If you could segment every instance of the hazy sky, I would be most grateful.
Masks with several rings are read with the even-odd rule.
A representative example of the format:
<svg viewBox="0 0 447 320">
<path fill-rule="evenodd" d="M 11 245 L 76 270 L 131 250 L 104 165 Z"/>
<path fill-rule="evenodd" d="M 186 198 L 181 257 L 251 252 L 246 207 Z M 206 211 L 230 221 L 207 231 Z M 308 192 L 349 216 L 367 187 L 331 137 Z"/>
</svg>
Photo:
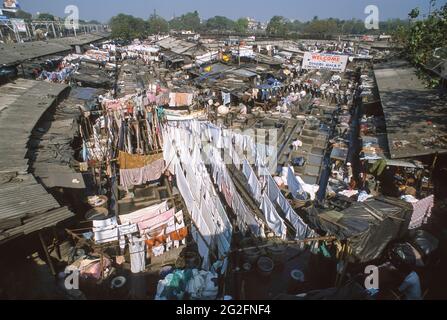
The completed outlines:
<svg viewBox="0 0 447 320">
<path fill-rule="evenodd" d="M 409 11 L 415 7 L 419 7 L 422 13 L 427 13 L 429 5 L 429 0 L 217 0 L 80 0 L 20 0 L 22 9 L 33 14 L 40 12 L 48 12 L 58 16 L 64 16 L 64 10 L 67 5 L 77 5 L 80 11 L 80 19 L 87 20 L 95 19 L 104 22 L 108 21 L 111 17 L 119 13 L 130 14 L 147 19 L 155 8 L 158 14 L 167 19 L 180 15 L 187 12 L 197 10 L 202 18 L 207 18 L 217 15 L 222 15 L 233 19 L 248 16 L 261 21 L 267 21 L 274 15 L 281 15 L 291 19 L 297 19 L 303 21 L 309 20 L 316 16 L 323 18 L 333 17 L 343 19 L 357 18 L 364 19 L 367 15 L 363 12 L 367 5 L 373 4 L 378 6 L 380 14 L 380 19 L 397 18 L 406 18 Z M 447 0 L 437 0 L 438 5 L 446 3 Z"/>
</svg>

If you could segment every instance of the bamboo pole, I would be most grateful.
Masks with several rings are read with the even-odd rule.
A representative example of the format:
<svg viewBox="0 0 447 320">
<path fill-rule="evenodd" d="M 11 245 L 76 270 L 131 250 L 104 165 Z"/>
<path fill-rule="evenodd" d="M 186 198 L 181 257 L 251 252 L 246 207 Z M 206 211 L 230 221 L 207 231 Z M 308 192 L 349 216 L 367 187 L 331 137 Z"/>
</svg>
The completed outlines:
<svg viewBox="0 0 447 320">
<path fill-rule="evenodd" d="M 52 275 L 55 276 L 56 274 L 56 272 L 50 256 L 48 252 L 48 250 L 44 240 L 41 232 L 38 233 L 39 237 L 43 250 L 44 250 L 47 261 L 47 263 L 50 268 Z"/>
<path fill-rule="evenodd" d="M 304 243 L 319 241 L 331 241 L 336 240 L 336 238 L 332 236 L 327 236 L 329 237 L 324 237 L 310 238 L 301 240 L 289 241 L 283 241 L 278 244 L 296 245 Z M 238 252 L 242 252 L 248 250 L 256 249 L 261 248 L 272 246 L 271 242 L 270 244 L 264 244 L 262 245 L 249 247 L 237 249 L 230 252 L 231 253 Z"/>
</svg>

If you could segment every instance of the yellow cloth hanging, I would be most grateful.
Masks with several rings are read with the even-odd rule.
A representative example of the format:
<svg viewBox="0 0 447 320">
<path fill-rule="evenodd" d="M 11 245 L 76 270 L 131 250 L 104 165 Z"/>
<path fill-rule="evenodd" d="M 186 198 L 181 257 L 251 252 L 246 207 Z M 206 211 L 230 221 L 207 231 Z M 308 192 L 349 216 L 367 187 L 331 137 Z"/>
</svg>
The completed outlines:
<svg viewBox="0 0 447 320">
<path fill-rule="evenodd" d="M 158 160 L 163 158 L 163 154 L 161 153 L 156 154 L 152 155 L 137 155 L 129 154 L 125 152 L 119 151 L 118 162 L 121 170 L 122 169 L 136 169 L 144 167 Z"/>
</svg>

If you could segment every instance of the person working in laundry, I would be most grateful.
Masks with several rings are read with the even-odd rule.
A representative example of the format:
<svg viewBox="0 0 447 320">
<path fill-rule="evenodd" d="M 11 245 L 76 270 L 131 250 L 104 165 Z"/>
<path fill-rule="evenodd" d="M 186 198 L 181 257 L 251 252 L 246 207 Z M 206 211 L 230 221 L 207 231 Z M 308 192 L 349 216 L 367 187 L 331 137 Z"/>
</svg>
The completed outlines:
<svg viewBox="0 0 447 320">
<path fill-rule="evenodd" d="M 406 277 L 398 289 L 399 291 L 403 296 L 405 300 L 422 300 L 420 279 L 418 275 L 415 271 L 411 271 Z"/>
<path fill-rule="evenodd" d="M 352 167 L 350 162 L 349 161 L 346 165 L 345 172 L 345 182 L 349 184 L 353 176 L 353 172 Z"/>
<path fill-rule="evenodd" d="M 301 148 L 303 144 L 299 139 L 295 139 L 292 144 L 292 147 L 294 151 L 295 151 L 299 150 L 300 146 Z"/>
</svg>

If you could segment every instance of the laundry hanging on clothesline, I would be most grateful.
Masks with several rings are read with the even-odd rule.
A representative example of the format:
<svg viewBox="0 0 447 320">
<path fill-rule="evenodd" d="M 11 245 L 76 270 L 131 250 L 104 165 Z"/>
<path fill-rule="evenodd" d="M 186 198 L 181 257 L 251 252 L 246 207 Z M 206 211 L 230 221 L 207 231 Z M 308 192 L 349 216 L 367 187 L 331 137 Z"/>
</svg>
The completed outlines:
<svg viewBox="0 0 447 320">
<path fill-rule="evenodd" d="M 223 105 L 226 106 L 230 104 L 231 102 L 231 95 L 230 93 L 222 92 L 222 97 Z"/>
<path fill-rule="evenodd" d="M 182 151 L 180 149 L 187 149 L 186 144 L 182 142 L 185 140 L 184 136 L 193 133 L 192 135 L 196 141 L 195 145 L 200 147 L 203 141 L 212 141 L 213 145 L 207 145 L 208 154 L 206 154 L 207 159 L 205 159 L 206 163 L 211 164 L 212 170 L 212 177 L 219 188 L 219 191 L 223 193 L 227 203 L 237 214 L 237 221 L 239 228 L 243 231 L 250 230 L 256 236 L 265 237 L 263 222 L 258 219 L 245 203 L 245 202 L 238 193 L 231 179 L 226 166 L 218 149 L 225 145 L 225 135 L 222 129 L 210 123 L 201 123 L 197 121 L 182 121 L 175 123 L 171 123 L 168 129 L 172 130 L 173 141 L 182 141 L 181 145 L 179 145 L 181 162 L 186 163 L 191 163 L 188 150 Z M 169 134 L 168 132 L 163 134 L 166 138 Z M 200 185 L 204 181 L 199 181 Z M 167 146 L 168 150 L 171 147 Z"/>
<path fill-rule="evenodd" d="M 301 218 L 293 209 L 289 202 L 282 193 L 277 184 L 270 174 L 267 178 L 267 194 L 269 198 L 272 203 L 276 203 L 281 209 L 283 213 L 286 220 L 288 220 L 296 231 L 295 239 L 300 240 L 310 238 L 316 236 L 316 234 Z"/>
<path fill-rule="evenodd" d="M 163 159 L 163 154 L 161 153 L 156 154 L 152 155 L 147 155 L 129 154 L 125 152 L 121 151 L 119 151 L 118 162 L 120 168 L 123 169 L 137 169 L 149 165 L 158 160 Z"/>
<path fill-rule="evenodd" d="M 177 177 L 177 182 L 179 190 L 183 197 L 188 208 L 193 216 L 193 220 L 202 234 L 210 234 L 213 238 L 217 233 L 217 238 L 226 236 L 226 239 L 215 240 L 221 244 L 220 250 L 224 251 L 222 254 L 229 250 L 229 244 L 231 241 L 231 225 L 226 215 L 219 214 L 218 208 L 222 206 L 219 199 L 215 195 L 215 191 L 197 147 L 193 151 L 192 156 L 188 148 L 196 144 L 181 143 L 178 147 L 180 156 L 175 166 L 175 173 Z M 178 128 L 165 135 L 175 137 L 173 140 L 165 139 L 165 147 L 170 150 L 176 148 L 171 145 L 181 137 L 185 138 L 185 132 L 181 135 L 176 134 L 180 130 L 182 133 L 183 129 Z M 192 191 L 189 186 L 199 186 Z M 200 211 L 202 214 L 195 214 Z"/>
<path fill-rule="evenodd" d="M 300 184 L 291 167 L 288 168 L 287 177 L 287 184 L 293 198 L 300 200 L 307 200 L 307 195 L 304 190 L 301 184 Z"/>
<path fill-rule="evenodd" d="M 194 95 L 191 93 L 184 93 L 172 92 L 170 93 L 169 94 L 169 106 L 172 107 L 188 107 L 192 105 Z"/>
<path fill-rule="evenodd" d="M 248 182 L 248 185 L 250 189 L 250 191 L 253 197 L 258 203 L 261 202 L 261 185 L 255 173 L 251 167 L 246 159 L 244 159 L 243 162 L 243 172 Z"/>
<path fill-rule="evenodd" d="M 123 186 L 126 191 L 133 186 L 138 186 L 148 182 L 159 180 L 165 169 L 165 163 L 163 158 L 161 154 L 156 156 L 130 156 L 120 152 L 120 156 L 119 160 L 127 167 L 134 167 L 136 168 L 126 169 L 122 169 L 121 166 L 119 170 L 120 176 L 120 185 Z M 142 167 L 135 167 L 144 163 L 148 163 Z"/>
<path fill-rule="evenodd" d="M 286 239 L 287 230 L 284 222 L 277 212 L 274 206 L 266 194 L 264 194 L 262 198 L 260 208 L 262 211 L 269 227 L 274 231 L 275 235 L 282 239 Z"/>
<path fill-rule="evenodd" d="M 147 251 L 154 256 L 158 256 L 174 248 L 178 248 L 181 244 L 185 244 L 185 239 L 188 234 L 187 228 L 184 222 L 183 211 L 175 213 L 174 209 L 168 209 L 167 202 L 165 202 L 133 212 L 119 217 L 120 225 L 115 217 L 103 220 L 93 221 L 93 233 L 96 244 L 103 244 L 118 241 L 121 249 L 124 250 L 127 242 L 129 244 L 129 248 L 131 255 L 132 272 L 138 273 L 144 271 L 143 261 L 141 256 L 145 249 L 143 245 L 147 245 Z"/>
</svg>

